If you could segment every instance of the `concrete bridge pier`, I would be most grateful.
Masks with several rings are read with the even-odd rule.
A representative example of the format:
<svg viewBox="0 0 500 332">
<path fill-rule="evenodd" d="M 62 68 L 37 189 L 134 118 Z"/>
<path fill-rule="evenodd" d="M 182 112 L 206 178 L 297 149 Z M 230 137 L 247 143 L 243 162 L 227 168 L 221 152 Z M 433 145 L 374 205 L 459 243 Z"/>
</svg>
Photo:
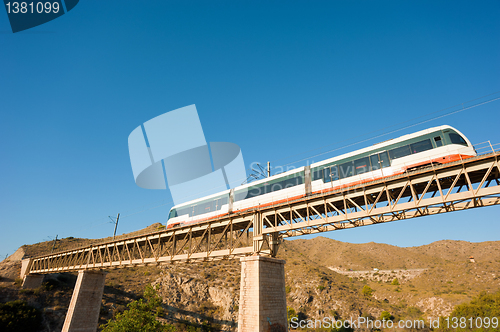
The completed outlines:
<svg viewBox="0 0 500 332">
<path fill-rule="evenodd" d="M 286 261 L 269 257 L 255 255 L 241 258 L 241 273 L 240 296 L 238 324 L 238 332 L 288 332 L 287 323 L 285 279 L 284 265 Z"/>
<path fill-rule="evenodd" d="M 78 276 L 69 307 L 62 330 L 62 332 L 95 332 L 97 328 L 105 280 L 106 272 L 102 271 L 82 270 L 78 272 Z"/>
<path fill-rule="evenodd" d="M 44 274 L 29 274 L 31 275 L 26 275 L 24 276 L 21 288 L 24 289 L 35 289 L 41 286 L 43 282 L 44 278 Z"/>
</svg>

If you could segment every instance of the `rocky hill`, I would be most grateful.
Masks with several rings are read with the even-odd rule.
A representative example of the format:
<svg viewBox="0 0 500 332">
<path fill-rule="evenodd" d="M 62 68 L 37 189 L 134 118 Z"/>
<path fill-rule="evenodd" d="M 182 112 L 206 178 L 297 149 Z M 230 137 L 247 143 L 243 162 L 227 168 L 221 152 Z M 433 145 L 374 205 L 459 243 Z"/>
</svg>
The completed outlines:
<svg viewBox="0 0 500 332">
<path fill-rule="evenodd" d="M 378 318 L 386 310 L 398 319 L 448 315 L 457 304 L 466 302 L 483 291 L 492 292 L 500 289 L 500 241 L 477 243 L 444 240 L 418 247 L 403 248 L 384 244 L 371 243 L 357 244 L 345 243 L 322 237 L 309 240 L 287 240 L 281 245 L 278 257 L 285 260 L 287 304 L 300 318 L 321 318 L 326 317 L 345 318 L 363 316 Z M 235 331 L 238 316 L 239 298 L 240 264 L 238 260 L 225 260 L 214 262 L 166 265 L 158 267 L 138 267 L 110 270 L 107 276 L 101 311 L 101 324 L 126 308 L 126 304 L 140 296 L 148 283 L 156 286 L 164 301 L 165 314 L 162 319 L 176 325 L 179 331 L 203 327 L 207 330 Z M 44 242 L 22 246 L 16 253 L 0 263 L 0 302 L 22 299 L 43 311 L 44 331 L 60 331 L 76 279 L 75 274 L 58 274 L 47 277 L 44 286 L 36 290 L 19 290 L 20 280 L 16 280 L 20 270 L 20 261 L 23 257 L 40 255 L 51 251 L 53 242 Z M 57 241 L 55 251 L 64 250 L 110 239 L 97 240 L 66 238 Z M 151 232 L 162 228 L 162 224 L 155 224 L 133 234 Z M 372 291 L 368 294 L 361 291 L 367 286 Z"/>
</svg>

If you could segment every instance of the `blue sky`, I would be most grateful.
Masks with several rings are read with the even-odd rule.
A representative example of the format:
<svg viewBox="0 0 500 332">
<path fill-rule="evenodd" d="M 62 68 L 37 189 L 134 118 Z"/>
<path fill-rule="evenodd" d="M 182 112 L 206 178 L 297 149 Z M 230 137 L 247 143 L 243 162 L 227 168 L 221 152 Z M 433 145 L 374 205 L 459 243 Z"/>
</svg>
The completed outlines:
<svg viewBox="0 0 500 332">
<path fill-rule="evenodd" d="M 410 125 L 414 127 L 308 160 L 316 161 L 407 133 L 447 123 L 461 130 L 474 144 L 489 140 L 499 144 L 500 100 L 422 124 L 418 122 L 461 108 L 460 103 L 493 94 L 463 105 L 467 106 L 500 97 L 500 77 L 500 1 L 189 1 L 81 1 L 71 12 L 53 21 L 29 30 L 12 34 L 6 13 L 0 9 L 0 109 L 3 128 L 0 132 L 0 258 L 13 253 L 20 245 L 69 236 L 97 238 L 112 235 L 113 225 L 107 222 L 110 215 L 123 214 L 117 233 L 131 232 L 157 222 L 165 223 L 170 206 L 169 192 L 142 189 L 135 185 L 128 155 L 127 137 L 134 128 L 157 115 L 196 103 L 207 141 L 237 143 L 242 149 L 245 163 L 273 161 L 273 166 L 289 164 L 300 166 L 305 162 L 294 161 Z M 359 242 L 383 242 L 403 246 L 420 245 L 443 239 L 475 241 L 498 240 L 500 210 L 498 206 L 323 234 L 342 241 Z"/>
</svg>

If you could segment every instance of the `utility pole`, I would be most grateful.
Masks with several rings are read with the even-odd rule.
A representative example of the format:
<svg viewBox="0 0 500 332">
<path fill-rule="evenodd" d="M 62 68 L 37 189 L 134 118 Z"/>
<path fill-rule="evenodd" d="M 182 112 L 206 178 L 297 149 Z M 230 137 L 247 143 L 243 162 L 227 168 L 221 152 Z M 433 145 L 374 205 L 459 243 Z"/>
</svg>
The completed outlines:
<svg viewBox="0 0 500 332">
<path fill-rule="evenodd" d="M 115 239 L 117 227 L 119 219 L 120 213 L 118 213 L 115 224 L 114 232 L 113 236 L 113 240 Z"/>
<path fill-rule="evenodd" d="M 267 165 L 267 177 L 270 177 L 270 163 L 268 160 Z"/>
<path fill-rule="evenodd" d="M 55 247 L 56 242 L 58 237 L 58 236 L 57 234 L 53 244 L 51 251 L 51 253 L 52 253 Z"/>
</svg>

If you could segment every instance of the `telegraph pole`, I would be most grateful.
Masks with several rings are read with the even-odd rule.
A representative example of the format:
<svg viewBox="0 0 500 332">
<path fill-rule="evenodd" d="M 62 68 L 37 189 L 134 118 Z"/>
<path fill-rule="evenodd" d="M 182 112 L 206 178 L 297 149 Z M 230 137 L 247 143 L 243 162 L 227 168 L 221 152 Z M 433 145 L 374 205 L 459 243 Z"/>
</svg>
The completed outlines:
<svg viewBox="0 0 500 332">
<path fill-rule="evenodd" d="M 270 177 L 270 163 L 268 160 L 267 165 L 267 177 Z"/>
<path fill-rule="evenodd" d="M 51 251 L 51 254 L 54 250 L 55 246 L 58 236 L 57 234 L 53 244 Z"/>
<path fill-rule="evenodd" d="M 118 213 L 116 219 L 114 231 L 113 237 L 113 241 L 115 239 L 117 227 L 119 219 L 120 213 Z"/>
</svg>

